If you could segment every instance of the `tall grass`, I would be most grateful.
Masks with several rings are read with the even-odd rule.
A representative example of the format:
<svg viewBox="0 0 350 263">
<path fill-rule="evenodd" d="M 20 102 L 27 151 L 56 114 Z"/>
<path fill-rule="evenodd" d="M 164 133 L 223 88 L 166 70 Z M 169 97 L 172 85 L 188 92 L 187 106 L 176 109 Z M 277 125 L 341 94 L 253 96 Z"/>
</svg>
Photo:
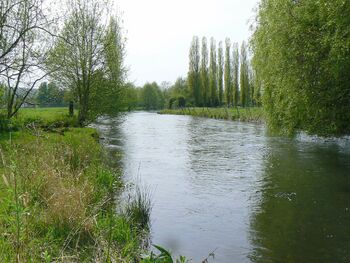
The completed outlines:
<svg viewBox="0 0 350 263">
<path fill-rule="evenodd" d="M 128 194 L 127 200 L 124 208 L 122 212 L 131 223 L 136 226 L 140 229 L 149 229 L 150 225 L 150 219 L 152 208 L 152 197 L 150 187 L 144 186 L 139 183 L 137 183 Z"/>
<path fill-rule="evenodd" d="M 103 162 L 104 156 L 100 146 L 96 140 L 95 129 L 70 129 L 61 134 L 44 132 L 40 129 L 36 132 L 28 131 L 13 133 L 11 144 L 5 135 L 0 142 L 1 155 L 0 170 L 1 174 L 0 183 L 0 253 L 2 262 L 48 262 L 52 261 L 65 262 L 132 262 L 138 258 L 141 240 L 136 229 L 126 217 L 117 214 L 113 197 L 121 186 L 120 169 L 112 170 Z"/>
</svg>

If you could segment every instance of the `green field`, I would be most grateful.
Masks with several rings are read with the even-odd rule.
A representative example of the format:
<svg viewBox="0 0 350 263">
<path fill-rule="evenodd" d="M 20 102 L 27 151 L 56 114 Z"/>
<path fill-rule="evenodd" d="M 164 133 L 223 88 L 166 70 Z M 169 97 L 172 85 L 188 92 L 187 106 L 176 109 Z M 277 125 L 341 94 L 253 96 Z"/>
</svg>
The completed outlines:
<svg viewBox="0 0 350 263">
<path fill-rule="evenodd" d="M 264 116 L 262 107 L 242 108 L 200 108 L 193 108 L 171 109 L 166 109 L 159 112 L 161 114 L 189 115 L 193 116 L 209 118 L 220 119 L 239 121 L 260 123 L 264 122 Z"/>
</svg>

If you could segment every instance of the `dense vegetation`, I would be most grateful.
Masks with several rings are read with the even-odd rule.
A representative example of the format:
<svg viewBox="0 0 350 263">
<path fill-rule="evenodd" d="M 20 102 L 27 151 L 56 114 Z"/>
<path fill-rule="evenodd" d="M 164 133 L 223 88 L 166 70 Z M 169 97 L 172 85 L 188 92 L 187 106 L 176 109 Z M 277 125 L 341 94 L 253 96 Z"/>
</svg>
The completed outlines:
<svg viewBox="0 0 350 263">
<path fill-rule="evenodd" d="M 264 90 L 263 101 L 269 126 L 272 130 L 279 132 L 290 134 L 298 130 L 303 130 L 313 134 L 326 135 L 341 135 L 350 133 L 350 37 L 349 29 L 350 21 L 350 2 L 341 0 L 330 1 L 324 0 L 306 0 L 300 1 L 278 0 L 262 0 L 260 5 L 257 17 L 256 28 L 251 43 L 254 56 L 253 63 Z"/>
</svg>

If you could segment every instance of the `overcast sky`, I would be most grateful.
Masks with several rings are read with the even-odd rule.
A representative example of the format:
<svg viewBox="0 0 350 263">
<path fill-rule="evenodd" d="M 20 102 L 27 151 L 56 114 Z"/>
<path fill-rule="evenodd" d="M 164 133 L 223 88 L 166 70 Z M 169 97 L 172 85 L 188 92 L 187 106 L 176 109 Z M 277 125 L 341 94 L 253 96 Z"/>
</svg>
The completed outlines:
<svg viewBox="0 0 350 263">
<path fill-rule="evenodd" d="M 129 76 L 129 80 L 133 82 L 137 85 L 142 85 L 146 82 L 156 81 L 160 83 L 164 81 L 174 82 L 178 76 L 186 76 L 188 68 L 188 56 L 190 44 L 193 36 L 196 35 L 200 37 L 205 36 L 209 38 L 214 37 L 218 42 L 226 37 L 230 37 L 232 41 L 239 42 L 248 39 L 251 34 L 249 26 L 253 19 L 255 14 L 253 10 L 257 6 L 258 0 L 138 0 L 116 0 L 119 10 L 123 12 L 124 27 L 127 31 L 127 53 L 126 64 L 130 67 Z"/>
</svg>

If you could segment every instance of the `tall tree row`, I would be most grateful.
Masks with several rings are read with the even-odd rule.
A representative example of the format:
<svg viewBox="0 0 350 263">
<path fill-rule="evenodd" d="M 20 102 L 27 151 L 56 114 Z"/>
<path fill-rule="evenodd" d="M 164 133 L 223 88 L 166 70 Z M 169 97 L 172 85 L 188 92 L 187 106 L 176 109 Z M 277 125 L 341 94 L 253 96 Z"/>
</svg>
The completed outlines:
<svg viewBox="0 0 350 263">
<path fill-rule="evenodd" d="M 198 106 L 200 106 L 202 101 L 201 98 L 201 89 L 200 64 L 200 57 L 199 42 L 199 38 L 195 36 L 192 41 L 190 49 L 189 58 L 189 62 L 188 81 L 188 85 L 190 96 L 192 100 L 193 105 Z"/>
<path fill-rule="evenodd" d="M 225 91 L 226 99 L 226 103 L 228 107 L 232 105 L 232 85 L 231 66 L 231 43 L 230 39 L 227 38 L 225 41 L 225 57 L 224 76 Z"/>
<path fill-rule="evenodd" d="M 210 106 L 217 106 L 218 104 L 218 91 L 217 72 L 217 67 L 216 48 L 216 44 L 214 38 L 211 38 L 210 47 L 210 66 L 209 70 L 210 78 L 209 76 L 210 82 Z"/>
<path fill-rule="evenodd" d="M 236 108 L 238 106 L 239 100 L 239 54 L 238 43 L 234 43 L 233 45 L 232 56 L 232 76 L 233 94 L 233 104 Z"/>
<path fill-rule="evenodd" d="M 240 95 L 241 105 L 244 107 L 249 105 L 250 103 L 250 97 L 251 93 L 249 85 L 249 68 L 247 58 L 247 50 L 246 43 L 243 41 L 241 48 L 240 71 L 240 83 L 241 97 Z"/>
<path fill-rule="evenodd" d="M 209 82 L 208 65 L 208 46 L 206 37 L 202 37 L 201 59 L 201 63 L 200 70 L 201 77 L 202 101 L 202 106 L 209 106 L 210 98 Z"/>
<path fill-rule="evenodd" d="M 219 42 L 218 55 L 218 93 L 219 91 L 218 98 L 220 107 L 222 104 L 223 106 L 224 98 L 224 88 L 223 83 L 224 65 L 224 59 L 223 50 L 222 41 Z"/>
<path fill-rule="evenodd" d="M 230 39 L 226 38 L 224 43 L 220 41 L 218 47 L 214 38 L 210 38 L 209 57 L 208 54 L 208 45 L 207 38 L 203 36 L 200 48 L 199 38 L 195 36 L 192 41 L 190 49 L 190 57 L 188 76 L 187 83 L 188 81 L 189 101 L 193 106 L 202 107 L 215 107 L 225 105 L 228 107 L 241 107 L 261 105 L 256 102 L 260 101 L 261 91 L 261 83 L 250 65 L 247 42 L 243 42 L 240 49 L 237 43 L 232 43 Z"/>
</svg>

